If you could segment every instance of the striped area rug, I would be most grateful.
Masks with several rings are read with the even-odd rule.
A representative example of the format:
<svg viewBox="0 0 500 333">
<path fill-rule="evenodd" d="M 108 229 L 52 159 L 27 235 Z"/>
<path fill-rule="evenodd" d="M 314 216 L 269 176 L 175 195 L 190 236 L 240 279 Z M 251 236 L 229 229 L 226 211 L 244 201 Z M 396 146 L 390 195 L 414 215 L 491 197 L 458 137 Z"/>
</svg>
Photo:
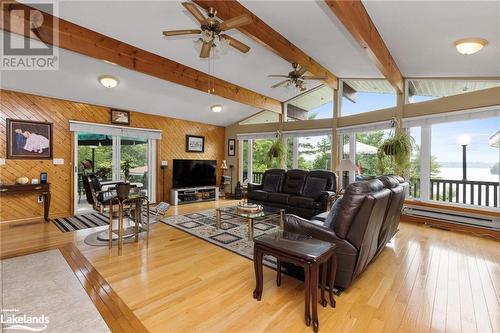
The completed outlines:
<svg viewBox="0 0 500 333">
<path fill-rule="evenodd" d="M 63 232 L 66 232 L 84 229 L 97 227 L 107 225 L 109 225 L 109 216 L 98 212 L 93 213 L 83 214 L 74 216 L 55 219 L 51 221 Z"/>
</svg>

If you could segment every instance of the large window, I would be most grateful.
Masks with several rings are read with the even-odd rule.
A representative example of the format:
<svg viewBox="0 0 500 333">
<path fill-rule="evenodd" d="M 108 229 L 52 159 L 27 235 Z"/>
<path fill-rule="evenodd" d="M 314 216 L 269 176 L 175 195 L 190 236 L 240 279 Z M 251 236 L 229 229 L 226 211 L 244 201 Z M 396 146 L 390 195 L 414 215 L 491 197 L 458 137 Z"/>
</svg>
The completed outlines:
<svg viewBox="0 0 500 333">
<path fill-rule="evenodd" d="M 358 133 L 355 134 L 356 140 L 355 146 L 356 156 L 356 164 L 358 168 L 358 179 L 363 179 L 379 175 L 377 168 L 377 151 L 382 142 L 391 135 L 391 130 L 387 129 L 388 130 L 381 130 L 368 132 Z"/>
<path fill-rule="evenodd" d="M 498 135 L 500 128 L 500 118 L 494 118 L 452 122 L 431 125 L 431 150 L 430 199 L 435 200 L 482 206 L 497 207 L 498 202 L 500 149 L 498 143 Z"/>
<path fill-rule="evenodd" d="M 441 79 L 408 79 L 409 99 L 409 103 L 416 103 L 435 99 L 443 97 L 461 94 L 496 87 L 500 87 L 500 81 L 496 80 L 463 80 Z"/>
<path fill-rule="evenodd" d="M 342 116 L 347 116 L 396 106 L 397 102 L 397 96 L 392 86 L 385 80 L 364 80 L 352 79 L 344 81 L 342 102 L 340 111 Z"/>
<path fill-rule="evenodd" d="M 330 135 L 322 135 L 320 136 L 299 137 L 290 139 L 288 140 L 298 140 L 297 151 L 297 165 L 299 169 L 310 170 L 331 170 L 331 150 L 332 144 Z"/>
<path fill-rule="evenodd" d="M 322 119 L 333 118 L 333 90 L 327 86 L 322 86 L 311 90 L 287 102 L 287 121 L 307 120 L 316 119 Z"/>
</svg>

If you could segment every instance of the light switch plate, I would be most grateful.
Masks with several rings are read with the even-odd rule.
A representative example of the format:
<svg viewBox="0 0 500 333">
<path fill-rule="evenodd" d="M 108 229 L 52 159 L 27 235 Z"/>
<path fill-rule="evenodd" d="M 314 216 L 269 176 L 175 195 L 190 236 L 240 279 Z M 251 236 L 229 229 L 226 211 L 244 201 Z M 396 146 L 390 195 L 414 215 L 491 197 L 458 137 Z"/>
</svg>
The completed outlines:
<svg viewBox="0 0 500 333">
<path fill-rule="evenodd" d="M 2 166 L 6 164 L 5 158 L 0 158 L 0 166 Z"/>
<path fill-rule="evenodd" d="M 161 166 L 168 166 L 168 161 L 161 161 Z"/>
<path fill-rule="evenodd" d="M 54 158 L 53 160 L 53 164 L 56 165 L 64 165 L 64 159 L 60 158 Z"/>
</svg>

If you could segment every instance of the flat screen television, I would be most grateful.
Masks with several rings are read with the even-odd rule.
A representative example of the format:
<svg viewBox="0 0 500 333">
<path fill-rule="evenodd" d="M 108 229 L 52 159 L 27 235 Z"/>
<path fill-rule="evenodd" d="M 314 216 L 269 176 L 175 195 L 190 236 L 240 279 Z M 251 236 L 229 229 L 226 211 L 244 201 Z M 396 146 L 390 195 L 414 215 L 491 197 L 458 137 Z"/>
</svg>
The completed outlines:
<svg viewBox="0 0 500 333">
<path fill-rule="evenodd" d="M 197 187 L 204 186 L 216 186 L 216 180 L 217 160 L 200 160 L 178 159 L 173 159 L 173 188 Z"/>
</svg>

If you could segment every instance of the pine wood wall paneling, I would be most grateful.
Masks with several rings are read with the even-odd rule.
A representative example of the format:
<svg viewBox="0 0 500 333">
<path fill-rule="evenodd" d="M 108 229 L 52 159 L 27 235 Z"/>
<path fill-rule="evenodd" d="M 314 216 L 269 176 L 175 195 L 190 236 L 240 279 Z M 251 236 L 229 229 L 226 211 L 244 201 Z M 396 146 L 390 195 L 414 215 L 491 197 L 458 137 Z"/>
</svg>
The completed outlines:
<svg viewBox="0 0 500 333">
<path fill-rule="evenodd" d="M 52 160 L 6 160 L 6 166 L 0 166 L 0 179 L 6 183 L 14 182 L 17 177 L 24 176 L 30 178 L 38 178 L 41 171 L 47 171 L 51 187 L 52 199 L 50 212 L 51 216 L 67 216 L 72 214 L 73 186 L 73 157 L 72 134 L 69 130 L 69 120 L 74 120 L 98 123 L 109 124 L 109 108 L 105 107 L 3 90 L 0 93 L 0 103 L 2 112 L 0 114 L 0 157 L 6 157 L 6 118 L 53 122 L 54 140 L 54 158 L 64 158 L 64 165 L 54 165 Z M 131 127 L 153 128 L 162 130 L 162 140 L 157 141 L 157 200 L 169 201 L 172 184 L 172 169 L 173 159 L 181 158 L 198 159 L 212 159 L 217 160 L 219 165 L 224 158 L 225 140 L 225 131 L 223 127 L 146 114 L 131 111 Z M 43 213 L 43 205 L 38 203 L 35 195 L 31 196 L 22 196 L 2 197 L 0 204 L 0 221 L 22 220 L 41 217 Z M 185 134 L 205 136 L 205 153 L 185 153 Z M 167 160 L 169 165 L 164 175 L 165 185 L 159 163 L 163 160 Z M 218 183 L 222 172 L 220 168 L 217 172 Z"/>
</svg>

